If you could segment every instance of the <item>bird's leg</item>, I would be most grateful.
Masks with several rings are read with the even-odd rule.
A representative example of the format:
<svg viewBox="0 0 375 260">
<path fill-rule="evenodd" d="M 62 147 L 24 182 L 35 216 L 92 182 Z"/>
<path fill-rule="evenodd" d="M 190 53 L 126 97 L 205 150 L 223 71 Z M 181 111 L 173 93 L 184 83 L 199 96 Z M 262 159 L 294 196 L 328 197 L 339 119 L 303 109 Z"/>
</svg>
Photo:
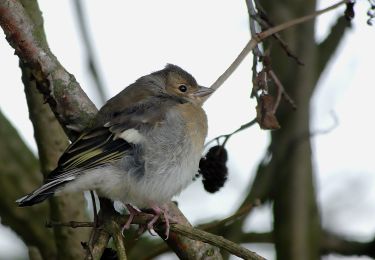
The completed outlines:
<svg viewBox="0 0 375 260">
<path fill-rule="evenodd" d="M 135 216 L 141 212 L 130 204 L 125 204 L 126 207 L 129 213 L 129 217 L 127 221 L 123 227 L 122 230 L 122 235 L 124 231 L 125 230 L 129 229 L 132 222 Z"/>
<path fill-rule="evenodd" d="M 155 213 L 153 218 L 151 220 L 147 225 L 147 228 L 150 232 L 152 235 L 151 230 L 155 229 L 154 228 L 154 225 L 160 217 L 162 214 L 163 216 L 166 227 L 165 233 L 166 237 L 165 240 L 167 240 L 169 236 L 170 226 L 170 217 L 168 214 L 168 212 L 167 207 L 163 206 L 162 207 L 156 206 L 152 206 L 151 208 L 154 212 Z"/>
<path fill-rule="evenodd" d="M 165 233 L 166 237 L 165 240 L 168 239 L 169 235 L 170 227 L 170 223 L 171 219 L 173 222 L 173 219 L 169 216 L 167 207 L 165 205 L 161 206 L 153 205 L 151 208 L 153 212 L 153 217 L 146 225 L 147 229 L 150 233 L 150 234 L 154 236 L 157 234 L 152 233 L 152 230 L 154 230 L 154 225 L 160 218 L 160 216 L 163 216 L 166 228 Z M 129 217 L 122 229 L 123 234 L 124 230 L 129 229 L 132 222 L 135 216 L 142 212 L 130 204 L 125 204 L 126 207 L 129 213 Z M 143 233 L 144 231 L 144 226 L 140 225 L 138 232 L 139 233 Z"/>
</svg>

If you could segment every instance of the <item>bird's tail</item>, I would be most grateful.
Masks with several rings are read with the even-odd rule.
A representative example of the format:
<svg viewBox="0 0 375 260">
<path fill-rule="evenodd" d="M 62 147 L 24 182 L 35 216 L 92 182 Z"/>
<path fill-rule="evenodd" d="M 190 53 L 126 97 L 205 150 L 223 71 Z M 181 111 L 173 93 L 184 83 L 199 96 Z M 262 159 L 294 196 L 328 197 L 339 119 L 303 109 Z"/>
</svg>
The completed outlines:
<svg viewBox="0 0 375 260">
<path fill-rule="evenodd" d="M 54 195 L 57 190 L 62 187 L 62 185 L 71 180 L 72 179 L 67 179 L 63 180 L 59 179 L 55 179 L 57 180 L 54 180 L 44 184 L 40 187 L 29 194 L 17 200 L 16 201 L 19 207 L 31 206 L 35 204 L 39 203 Z"/>
</svg>

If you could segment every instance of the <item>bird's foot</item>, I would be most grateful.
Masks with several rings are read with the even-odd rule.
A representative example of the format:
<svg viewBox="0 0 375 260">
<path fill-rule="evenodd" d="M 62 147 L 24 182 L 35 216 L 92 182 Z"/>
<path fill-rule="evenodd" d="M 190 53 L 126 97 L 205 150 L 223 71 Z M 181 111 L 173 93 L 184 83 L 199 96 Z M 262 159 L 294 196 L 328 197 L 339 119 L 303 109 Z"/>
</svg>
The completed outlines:
<svg viewBox="0 0 375 260">
<path fill-rule="evenodd" d="M 153 229 L 154 231 L 154 225 L 161 217 L 162 216 L 165 223 L 165 240 L 167 240 L 169 236 L 170 228 L 170 221 L 175 222 L 170 216 L 169 216 L 167 207 L 163 206 L 162 207 L 156 206 L 152 206 L 151 208 L 154 212 L 154 216 L 147 224 L 147 229 L 150 233 L 152 235 L 156 235 L 151 232 Z"/>
<path fill-rule="evenodd" d="M 141 211 L 134 207 L 130 204 L 125 204 L 126 207 L 129 213 L 129 217 L 122 229 L 121 231 L 123 236 L 124 236 L 124 231 L 129 229 L 132 222 L 135 216 L 139 214 Z"/>
<path fill-rule="evenodd" d="M 146 229 L 152 236 L 156 236 L 157 235 L 154 230 L 154 226 L 161 217 L 164 222 L 165 222 L 165 240 L 167 240 L 169 236 L 170 228 L 170 223 L 175 223 L 175 222 L 171 216 L 169 216 L 167 207 L 165 206 L 161 206 L 161 207 L 154 205 L 155 206 L 151 206 L 152 214 L 154 215 L 153 217 L 147 224 L 143 225 L 139 225 L 138 234 L 139 235 L 140 235 L 145 232 Z M 124 237 L 124 231 L 129 229 L 135 216 L 141 213 L 142 212 L 130 204 L 125 204 L 126 207 L 129 213 L 129 217 L 122 229 L 122 233 Z"/>
</svg>

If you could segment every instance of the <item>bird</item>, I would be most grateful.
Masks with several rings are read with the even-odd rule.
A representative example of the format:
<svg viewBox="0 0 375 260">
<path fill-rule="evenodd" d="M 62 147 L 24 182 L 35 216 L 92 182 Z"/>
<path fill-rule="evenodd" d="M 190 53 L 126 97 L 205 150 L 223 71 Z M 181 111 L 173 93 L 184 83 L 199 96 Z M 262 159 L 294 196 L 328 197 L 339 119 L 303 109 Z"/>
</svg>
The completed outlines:
<svg viewBox="0 0 375 260">
<path fill-rule="evenodd" d="M 166 203 L 188 186 L 197 174 L 207 132 L 207 117 L 202 107 L 205 100 L 213 93 L 212 89 L 200 86 L 192 75 L 176 65 L 167 64 L 164 68 L 141 77 L 106 102 L 97 114 L 91 125 L 74 141 L 67 148 L 59 159 L 56 168 L 46 177 L 42 186 L 16 201 L 20 207 L 29 206 L 39 203 L 52 196 L 72 192 L 79 192 L 93 189 L 99 196 L 124 203 L 130 214 L 128 221 L 123 228 L 129 228 L 133 217 L 143 209 L 152 209 L 155 215 L 147 225 L 148 230 L 153 229 L 153 225 L 163 214 L 166 227 L 166 235 L 169 235 L 169 219 Z"/>
</svg>

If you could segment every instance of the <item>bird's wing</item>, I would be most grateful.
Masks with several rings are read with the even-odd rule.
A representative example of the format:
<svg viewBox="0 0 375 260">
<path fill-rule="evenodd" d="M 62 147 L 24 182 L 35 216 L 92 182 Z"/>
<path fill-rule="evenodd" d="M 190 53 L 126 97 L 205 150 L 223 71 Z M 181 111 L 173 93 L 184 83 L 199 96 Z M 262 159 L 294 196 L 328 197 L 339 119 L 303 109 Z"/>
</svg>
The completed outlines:
<svg viewBox="0 0 375 260">
<path fill-rule="evenodd" d="M 141 133 L 145 133 L 150 129 L 154 127 L 163 123 L 168 110 L 173 110 L 176 105 L 181 101 L 170 98 L 158 97 L 158 98 L 152 100 L 152 99 L 147 102 L 141 102 L 134 106 L 124 109 L 126 110 L 116 112 L 112 114 L 111 118 L 105 124 L 106 128 L 107 126 L 111 132 L 115 134 L 115 138 L 117 138 L 125 131 L 131 129 L 137 130 Z"/>
<path fill-rule="evenodd" d="M 47 176 L 46 183 L 55 179 L 66 178 L 77 169 L 84 170 L 95 168 L 105 164 L 113 162 L 118 160 L 131 151 L 132 145 L 125 141 L 126 140 L 118 139 L 114 140 L 114 134 L 106 127 L 98 127 L 84 133 L 66 149 L 64 153 L 60 158 L 58 162 L 58 167 Z"/>
<path fill-rule="evenodd" d="M 20 206 L 30 206 L 40 202 L 51 196 L 62 186 L 74 180 L 79 175 L 81 171 L 99 167 L 102 165 L 116 161 L 124 157 L 124 155 L 132 153 L 132 145 L 121 139 L 114 140 L 114 134 L 105 127 L 98 127 L 85 132 L 74 142 L 69 146 L 59 160 L 58 167 L 49 174 L 45 180 L 43 185 L 28 195 L 18 200 L 17 201 Z"/>
<path fill-rule="evenodd" d="M 58 162 L 58 167 L 48 175 L 45 182 L 50 182 L 57 179 L 67 179 L 76 174 L 77 170 L 81 171 L 96 168 L 106 164 L 114 162 L 122 158 L 127 154 L 132 154 L 134 146 L 138 145 L 126 139 L 122 138 L 121 134 L 126 130 L 133 129 L 141 132 L 146 129 L 162 122 L 165 114 L 165 109 L 168 105 L 165 103 L 148 102 L 150 103 L 139 103 L 127 108 L 122 111 L 118 111 L 112 112 L 106 123 L 102 126 L 98 126 L 85 132 L 65 150 L 64 154 L 60 158 Z"/>
</svg>

